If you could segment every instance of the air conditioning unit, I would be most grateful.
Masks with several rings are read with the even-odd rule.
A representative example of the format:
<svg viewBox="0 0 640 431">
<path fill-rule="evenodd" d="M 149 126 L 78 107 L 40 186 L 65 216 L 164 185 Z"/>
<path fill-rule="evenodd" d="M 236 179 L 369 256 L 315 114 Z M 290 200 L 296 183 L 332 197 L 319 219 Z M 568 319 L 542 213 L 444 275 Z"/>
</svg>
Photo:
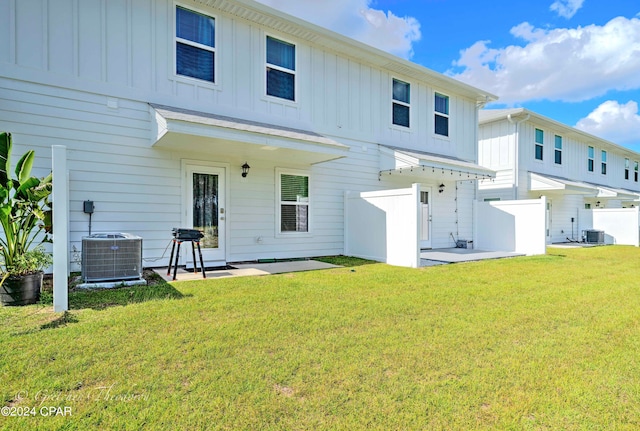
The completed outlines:
<svg viewBox="0 0 640 431">
<path fill-rule="evenodd" d="M 604 244 L 604 231 L 598 230 L 585 230 L 584 233 L 584 240 L 586 243 L 595 244 Z"/>
<path fill-rule="evenodd" d="M 97 233 L 82 238 L 82 278 L 85 282 L 139 279 L 142 277 L 142 238 L 128 233 Z"/>
</svg>

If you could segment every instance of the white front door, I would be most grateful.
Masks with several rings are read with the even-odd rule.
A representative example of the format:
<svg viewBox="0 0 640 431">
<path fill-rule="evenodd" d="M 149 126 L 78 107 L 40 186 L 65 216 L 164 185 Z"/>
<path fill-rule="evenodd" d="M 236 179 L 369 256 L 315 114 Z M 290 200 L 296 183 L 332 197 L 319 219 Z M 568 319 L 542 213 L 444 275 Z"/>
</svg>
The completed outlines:
<svg viewBox="0 0 640 431">
<path fill-rule="evenodd" d="M 186 194 L 186 227 L 193 228 L 201 231 L 205 234 L 200 243 L 202 251 L 205 267 L 226 265 L 225 244 L 226 209 L 225 192 L 225 168 L 191 165 L 187 165 L 186 170 L 187 181 Z M 187 267 L 193 267 L 193 261 L 190 246 L 183 243 L 184 247 L 180 254 L 186 257 Z M 196 250 L 196 259 L 199 259 Z"/>
<path fill-rule="evenodd" d="M 421 213 L 420 222 L 420 249 L 428 249 L 432 247 L 431 242 L 431 224 L 430 201 L 430 187 L 426 190 L 420 190 L 420 215 Z"/>
</svg>

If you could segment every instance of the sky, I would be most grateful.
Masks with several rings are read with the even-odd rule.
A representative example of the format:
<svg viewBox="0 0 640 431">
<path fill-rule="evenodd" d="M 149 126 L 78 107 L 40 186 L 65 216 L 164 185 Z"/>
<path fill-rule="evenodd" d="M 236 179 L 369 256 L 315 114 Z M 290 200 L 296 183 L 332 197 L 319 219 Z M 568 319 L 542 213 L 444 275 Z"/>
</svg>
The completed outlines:
<svg viewBox="0 0 640 431">
<path fill-rule="evenodd" d="M 521 107 L 639 152 L 640 146 L 640 0 L 390 0 L 257 0 L 272 7 L 381 49 L 499 96 L 499 102 L 490 104 L 487 108 Z"/>
</svg>

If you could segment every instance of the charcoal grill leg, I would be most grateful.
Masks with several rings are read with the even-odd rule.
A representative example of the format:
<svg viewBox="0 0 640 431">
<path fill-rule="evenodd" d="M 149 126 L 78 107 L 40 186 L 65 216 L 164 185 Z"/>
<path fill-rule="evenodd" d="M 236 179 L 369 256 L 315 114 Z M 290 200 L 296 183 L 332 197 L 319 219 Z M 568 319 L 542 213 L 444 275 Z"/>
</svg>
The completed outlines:
<svg viewBox="0 0 640 431">
<path fill-rule="evenodd" d="M 179 259 L 179 255 L 180 251 L 181 241 L 178 241 L 177 252 L 176 252 L 174 268 L 173 280 L 176 280 L 177 270 L 178 263 Z"/>
<path fill-rule="evenodd" d="M 194 274 L 197 274 L 198 271 L 197 266 L 195 250 L 195 245 L 194 241 L 190 241 L 192 245 L 192 254 L 194 269 Z M 204 270 L 202 267 L 200 268 Z"/>
<path fill-rule="evenodd" d="M 176 240 L 174 238 L 173 242 L 172 249 L 170 257 L 169 262 L 167 273 L 167 277 L 171 275 L 171 270 L 174 254 L 176 244 Z"/>
<path fill-rule="evenodd" d="M 203 261 L 203 258 L 200 246 L 200 241 L 196 241 L 197 244 L 200 261 L 203 277 L 204 278 L 206 278 L 206 273 Z M 194 267 L 195 265 L 195 256 L 194 258 Z"/>
</svg>

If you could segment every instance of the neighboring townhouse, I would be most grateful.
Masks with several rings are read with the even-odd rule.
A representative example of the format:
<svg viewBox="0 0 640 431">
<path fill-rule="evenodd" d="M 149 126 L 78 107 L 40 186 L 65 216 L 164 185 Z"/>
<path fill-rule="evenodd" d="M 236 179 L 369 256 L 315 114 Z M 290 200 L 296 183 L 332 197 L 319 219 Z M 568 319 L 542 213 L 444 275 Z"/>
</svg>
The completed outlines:
<svg viewBox="0 0 640 431">
<path fill-rule="evenodd" d="M 207 267 L 248 260 L 294 258 L 345 253 L 345 193 L 420 187 L 415 209 L 420 215 L 419 248 L 453 247 L 452 236 L 470 239 L 474 234 L 473 206 L 477 179 L 492 177 L 492 171 L 477 164 L 477 118 L 479 108 L 496 96 L 250 0 L 138 0 L 134 1 L 68 0 L 0 0 L 0 130 L 12 132 L 17 153 L 36 148 L 36 169 L 43 174 L 51 170 L 51 145 L 65 145 L 69 182 L 69 241 L 71 269 L 77 269 L 82 251 L 82 238 L 92 232 L 124 232 L 143 237 L 144 266 L 166 266 L 173 227 L 194 227 L 205 231 L 203 246 Z M 87 199 L 95 204 L 93 215 L 82 212 Z M 377 236 L 384 232 L 367 231 L 364 236 Z"/>
<path fill-rule="evenodd" d="M 637 207 L 640 192 L 639 171 L 640 154 L 605 140 L 563 124 L 523 108 L 510 109 L 493 109 L 481 110 L 479 117 L 479 164 L 496 171 L 496 178 L 479 182 L 478 200 L 482 201 L 531 199 L 543 196 L 547 197 L 546 234 L 548 243 L 564 242 L 583 239 L 583 229 L 592 227 L 588 210 Z M 635 244 L 638 240 L 638 223 L 632 229 Z"/>
</svg>

